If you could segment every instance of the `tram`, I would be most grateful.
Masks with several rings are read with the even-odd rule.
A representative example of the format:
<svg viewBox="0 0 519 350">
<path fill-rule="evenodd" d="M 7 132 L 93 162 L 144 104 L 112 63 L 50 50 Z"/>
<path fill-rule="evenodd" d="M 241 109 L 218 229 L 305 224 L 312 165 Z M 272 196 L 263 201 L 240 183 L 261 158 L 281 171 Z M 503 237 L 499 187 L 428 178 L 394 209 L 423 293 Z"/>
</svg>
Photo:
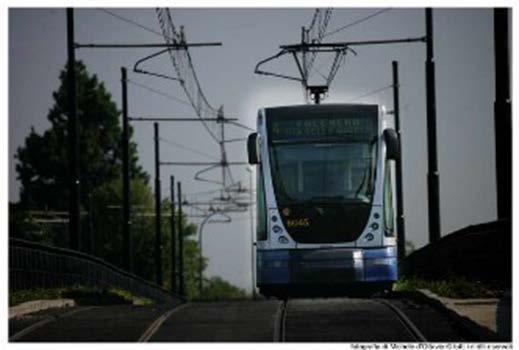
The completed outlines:
<svg viewBox="0 0 519 350">
<path fill-rule="evenodd" d="M 375 290 L 389 289 L 397 278 L 396 217 L 394 207 L 394 160 L 398 159 L 400 151 L 398 137 L 383 109 L 376 105 L 354 104 L 323 104 L 284 106 L 260 109 L 258 113 L 257 132 L 250 134 L 247 141 L 249 163 L 257 165 L 257 235 L 256 239 L 257 273 L 257 286 L 263 295 L 279 297 L 294 294 L 330 292 L 342 294 L 360 288 Z"/>
</svg>

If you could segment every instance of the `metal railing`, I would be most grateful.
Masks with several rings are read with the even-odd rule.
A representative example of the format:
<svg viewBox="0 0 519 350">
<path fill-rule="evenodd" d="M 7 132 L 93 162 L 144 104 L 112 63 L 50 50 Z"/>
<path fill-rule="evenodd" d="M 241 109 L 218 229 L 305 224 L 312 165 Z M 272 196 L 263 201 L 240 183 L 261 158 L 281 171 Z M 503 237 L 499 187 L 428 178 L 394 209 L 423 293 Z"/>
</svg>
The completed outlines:
<svg viewBox="0 0 519 350">
<path fill-rule="evenodd" d="M 119 268 L 99 258 L 80 252 L 68 249 L 49 246 L 15 238 L 9 238 L 9 291 L 39 288 L 61 288 L 79 285 L 100 288 L 118 288 L 129 292 L 135 295 L 148 298 L 158 303 L 176 303 L 183 302 L 182 298 L 140 277 Z"/>
</svg>

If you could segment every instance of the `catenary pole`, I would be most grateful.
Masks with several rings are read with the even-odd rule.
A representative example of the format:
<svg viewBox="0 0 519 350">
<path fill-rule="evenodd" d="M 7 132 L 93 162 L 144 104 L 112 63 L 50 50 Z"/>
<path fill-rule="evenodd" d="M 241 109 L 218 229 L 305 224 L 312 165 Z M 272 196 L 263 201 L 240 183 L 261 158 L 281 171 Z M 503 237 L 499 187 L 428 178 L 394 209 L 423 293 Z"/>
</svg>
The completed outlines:
<svg viewBox="0 0 519 350">
<path fill-rule="evenodd" d="M 177 277 L 176 272 L 177 265 L 176 256 L 176 237 L 175 230 L 176 232 L 175 223 L 175 189 L 174 191 L 175 183 L 174 176 L 170 176 L 170 185 L 171 207 L 171 215 L 170 222 L 171 240 L 170 244 L 171 254 L 171 290 L 174 294 L 177 290 L 177 285 L 176 281 Z"/>
<path fill-rule="evenodd" d="M 81 233 L 80 210 L 80 186 L 79 153 L 79 126 L 77 112 L 77 94 L 76 89 L 77 85 L 75 63 L 74 30 L 74 12 L 73 8 L 67 8 L 66 12 L 67 18 L 67 50 L 68 54 L 67 71 L 68 114 L 69 164 L 69 244 L 71 249 L 76 250 L 81 250 Z"/>
<path fill-rule="evenodd" d="M 178 235 L 179 243 L 178 247 L 179 253 L 179 263 L 178 267 L 179 275 L 179 292 L 181 296 L 185 296 L 184 279 L 184 246 L 183 227 L 182 223 L 183 219 L 182 206 L 182 195 L 181 182 L 177 182 L 178 209 Z"/>
<path fill-rule="evenodd" d="M 161 229 L 162 222 L 161 217 L 161 193 L 160 170 L 160 160 L 159 137 L 159 126 L 156 121 L 154 124 L 154 132 L 155 154 L 155 255 L 155 266 L 156 284 L 162 287 L 162 256 L 161 252 L 162 248 Z"/>
<path fill-rule="evenodd" d="M 392 64 L 393 86 L 393 106 L 395 127 L 398 137 L 400 147 L 400 156 L 396 163 L 396 195 L 397 229 L 398 237 L 397 244 L 398 256 L 400 259 L 404 258 L 406 253 L 405 248 L 405 226 L 403 202 L 402 156 L 402 135 L 400 125 L 399 87 L 399 79 L 398 62 L 393 60 Z"/>
<path fill-rule="evenodd" d="M 505 8 L 494 8 L 494 39 L 495 69 L 495 91 L 494 114 L 495 136 L 496 181 L 497 201 L 497 213 L 498 219 L 510 219 L 512 212 L 512 136 L 511 113 L 510 86 L 510 74 L 509 61 L 510 57 L 509 46 L 509 11 Z"/>
<path fill-rule="evenodd" d="M 129 271 L 132 271 L 131 237 L 130 230 L 131 223 L 130 214 L 130 189 L 129 150 L 129 137 L 128 114 L 127 91 L 127 69 L 121 66 L 122 101 L 122 166 L 123 188 L 123 267 Z"/>
<path fill-rule="evenodd" d="M 201 298 L 203 294 L 203 230 L 205 225 L 209 220 L 212 217 L 217 214 L 219 213 L 215 212 L 214 212 L 206 216 L 199 226 L 198 241 L 199 239 L 198 245 L 199 243 L 199 255 L 198 278 L 198 282 L 199 298 Z"/>
<path fill-rule="evenodd" d="M 426 95 L 427 117 L 427 133 L 428 155 L 428 205 L 429 227 L 429 243 L 437 241 L 441 238 L 440 203 L 437 146 L 436 111 L 435 80 L 435 68 L 433 46 L 433 16 L 431 7 L 425 10 L 426 28 Z"/>
</svg>

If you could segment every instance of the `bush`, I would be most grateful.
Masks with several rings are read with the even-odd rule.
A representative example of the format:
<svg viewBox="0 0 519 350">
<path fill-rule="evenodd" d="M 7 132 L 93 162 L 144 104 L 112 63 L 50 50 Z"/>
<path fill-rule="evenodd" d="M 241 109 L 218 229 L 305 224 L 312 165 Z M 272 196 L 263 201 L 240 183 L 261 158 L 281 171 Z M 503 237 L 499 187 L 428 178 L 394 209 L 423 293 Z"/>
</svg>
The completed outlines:
<svg viewBox="0 0 519 350">
<path fill-rule="evenodd" d="M 219 277 L 213 277 L 204 281 L 204 286 L 202 296 L 199 296 L 199 300 L 213 301 L 220 300 L 231 300 L 246 299 L 250 298 L 244 290 L 233 285 L 223 279 Z"/>
<path fill-rule="evenodd" d="M 404 277 L 398 280 L 394 287 L 394 291 L 409 291 L 419 289 L 427 289 L 440 296 L 452 298 L 472 298 L 495 297 L 502 293 L 491 286 L 485 285 L 478 281 L 472 281 L 462 277 L 456 277 L 452 276 L 441 280 L 427 280 L 416 277 Z"/>
</svg>

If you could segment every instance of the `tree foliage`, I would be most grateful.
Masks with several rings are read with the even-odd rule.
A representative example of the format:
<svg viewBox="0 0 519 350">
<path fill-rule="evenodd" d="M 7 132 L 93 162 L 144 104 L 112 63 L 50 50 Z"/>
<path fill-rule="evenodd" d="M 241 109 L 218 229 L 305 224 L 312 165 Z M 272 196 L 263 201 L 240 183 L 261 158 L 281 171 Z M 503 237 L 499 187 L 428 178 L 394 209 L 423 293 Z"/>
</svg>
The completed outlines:
<svg viewBox="0 0 519 350">
<path fill-rule="evenodd" d="M 62 70 L 59 77 L 60 86 L 53 94 L 54 104 L 46 117 L 52 126 L 41 135 L 32 128 L 25 141 L 25 145 L 18 148 L 15 156 L 18 161 L 16 168 L 18 178 L 21 182 L 20 201 L 25 207 L 36 208 L 66 209 L 68 202 L 69 149 L 68 144 L 67 113 L 67 79 L 66 70 Z M 90 75 L 82 61 L 76 63 L 77 83 L 77 103 L 79 120 L 81 201 L 82 207 L 88 207 L 88 194 L 103 184 L 113 181 L 121 176 L 121 128 L 119 122 L 120 113 L 103 83 L 99 81 L 95 74 Z M 132 177 L 148 181 L 148 176 L 137 163 L 138 160 L 135 143 L 130 144 L 130 165 Z"/>
<path fill-rule="evenodd" d="M 153 196 L 148 185 L 141 180 L 135 179 L 130 182 L 131 194 L 131 238 L 132 242 L 131 253 L 134 273 L 148 280 L 155 281 L 155 254 L 154 250 L 155 238 L 155 212 Z M 122 180 L 117 180 L 99 187 L 93 194 L 94 212 L 94 251 L 97 256 L 117 265 L 122 265 L 122 211 L 120 205 L 122 198 Z M 188 221 L 186 216 L 182 214 L 182 231 L 184 239 L 184 258 L 186 294 L 188 298 L 192 298 L 197 291 L 196 286 L 199 267 L 199 248 L 196 239 L 197 227 Z M 171 270 L 172 266 L 171 239 L 171 224 L 170 220 L 171 202 L 167 199 L 162 202 L 162 211 L 163 215 L 161 228 L 163 277 L 164 285 L 167 289 L 171 289 Z M 175 222 L 178 226 L 179 215 L 178 210 L 175 214 Z M 207 264 L 202 260 L 204 270 Z M 178 258 L 178 242 L 176 254 Z"/>
<path fill-rule="evenodd" d="M 77 100 L 79 124 L 80 155 L 79 159 L 81 188 L 80 201 L 82 213 L 81 218 L 83 250 L 118 266 L 122 266 L 122 193 L 122 154 L 120 114 L 110 94 L 94 74 L 89 74 L 84 64 L 80 61 L 76 63 L 77 86 Z M 32 128 L 25 140 L 24 146 L 17 149 L 15 157 L 18 161 L 16 168 L 21 185 L 20 203 L 10 204 L 9 220 L 10 236 L 66 247 L 68 236 L 66 224 L 50 220 L 42 220 L 33 215 L 34 210 L 51 213 L 60 213 L 64 219 L 69 203 L 68 199 L 69 157 L 67 120 L 67 79 L 66 70 L 62 70 L 59 77 L 60 86 L 53 94 L 54 104 L 47 114 L 51 126 L 40 135 Z M 149 176 L 138 164 L 138 157 L 135 143 L 130 143 L 130 173 L 131 225 L 133 272 L 150 281 L 155 281 L 154 255 L 155 231 L 153 194 L 148 184 Z M 197 229 L 183 214 L 182 219 L 184 242 L 184 257 L 186 298 L 191 299 L 198 295 L 198 274 L 201 261 L 203 270 L 207 264 L 205 259 L 200 260 L 200 253 L 196 237 Z M 162 259 L 164 287 L 171 288 L 171 247 L 170 218 L 164 214 L 162 229 Z M 240 295 L 237 289 L 221 279 L 212 279 L 208 285 L 211 296 Z M 171 204 L 169 200 L 163 200 L 163 214 L 170 213 Z M 180 218 L 178 211 L 175 215 L 175 223 Z"/>
<path fill-rule="evenodd" d="M 204 285 L 202 300 L 222 300 L 243 299 L 248 298 L 247 294 L 244 290 L 237 287 L 231 284 L 220 277 L 216 276 L 210 278 L 205 281 L 205 287 Z"/>
<path fill-rule="evenodd" d="M 416 250 L 416 246 L 415 245 L 412 241 L 406 240 L 405 243 L 405 247 L 406 255 L 408 255 L 415 251 Z"/>
</svg>

